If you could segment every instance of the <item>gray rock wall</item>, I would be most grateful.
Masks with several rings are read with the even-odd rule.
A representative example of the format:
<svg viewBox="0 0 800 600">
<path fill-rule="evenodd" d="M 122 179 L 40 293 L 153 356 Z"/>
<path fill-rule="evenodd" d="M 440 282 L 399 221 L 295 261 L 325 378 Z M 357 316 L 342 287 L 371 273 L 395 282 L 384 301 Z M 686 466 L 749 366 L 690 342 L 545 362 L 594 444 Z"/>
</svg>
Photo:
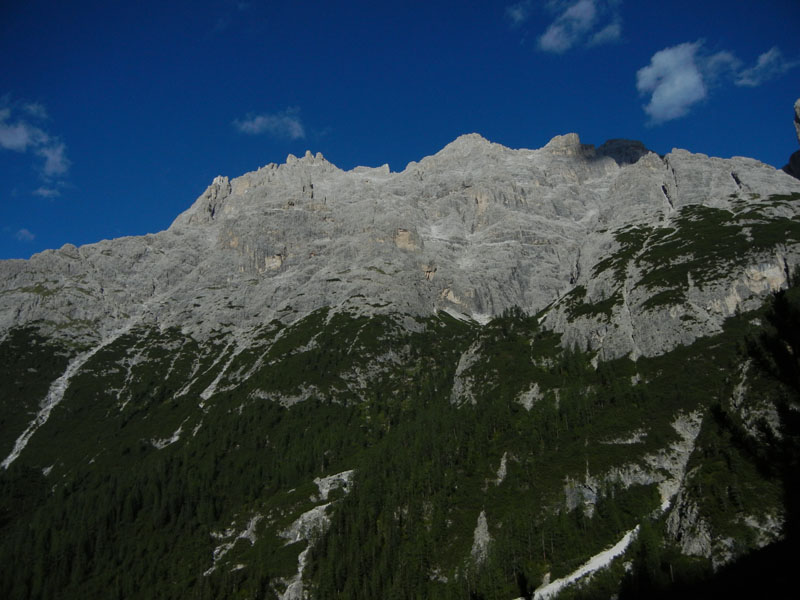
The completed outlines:
<svg viewBox="0 0 800 600">
<path fill-rule="evenodd" d="M 567 341 L 602 349 L 606 355 L 656 353 L 717 329 L 730 312 L 781 284 L 772 267 L 798 263 L 796 246 L 789 242 L 779 253 L 754 255 L 752 263 L 704 288 L 691 288 L 687 304 L 654 312 L 641 309 L 653 292 L 636 286 L 644 271 L 631 262 L 620 290 L 610 273 L 593 276 L 595 265 L 621 250 L 614 233 L 631 223 L 652 228 L 668 227 L 686 206 L 701 205 L 723 209 L 761 201 L 770 195 L 800 193 L 800 181 L 757 161 L 744 158 L 720 159 L 676 149 L 662 159 L 637 142 L 613 139 L 596 150 L 572 134 L 557 137 L 540 150 L 511 150 L 474 134 L 460 137 L 436 154 L 393 174 L 388 168 L 340 170 L 317 153 L 269 165 L 236 178 L 219 177 L 165 232 L 45 251 L 26 261 L 0 261 L 0 330 L 35 320 L 49 333 L 80 339 L 98 337 L 131 321 L 176 325 L 203 338 L 213 331 L 243 331 L 276 318 L 290 322 L 324 305 L 370 313 L 392 311 L 424 315 L 446 308 L 483 321 L 515 305 L 533 313 L 551 307 L 543 323 L 567 333 Z M 585 302 L 599 303 L 618 293 L 620 300 L 608 319 L 592 315 L 575 318 L 564 308 L 563 297 L 579 285 L 586 289 Z M 752 284 L 747 268 L 761 269 L 770 285 Z M 788 205 L 771 211 L 795 219 L 797 211 Z M 687 312 L 700 317 L 698 326 L 680 318 Z"/>
</svg>

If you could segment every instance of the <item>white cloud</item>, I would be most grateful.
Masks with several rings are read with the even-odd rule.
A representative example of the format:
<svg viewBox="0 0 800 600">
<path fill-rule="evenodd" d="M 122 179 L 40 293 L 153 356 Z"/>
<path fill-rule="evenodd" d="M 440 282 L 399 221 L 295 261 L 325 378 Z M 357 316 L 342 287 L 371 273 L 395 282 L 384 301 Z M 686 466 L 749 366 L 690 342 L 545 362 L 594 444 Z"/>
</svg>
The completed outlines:
<svg viewBox="0 0 800 600">
<path fill-rule="evenodd" d="M 42 186 L 33 191 L 34 195 L 46 198 L 51 198 L 60 196 L 60 191 L 57 189 Z"/>
<path fill-rule="evenodd" d="M 654 54 L 649 65 L 640 69 L 637 73 L 637 89 L 641 95 L 650 94 L 650 102 L 643 108 L 651 118 L 653 123 L 659 123 L 684 116 L 694 104 L 707 97 L 707 89 L 695 56 L 703 43 L 699 41 L 694 43 L 685 43 L 664 49 Z"/>
<path fill-rule="evenodd" d="M 518 26 L 527 21 L 530 16 L 531 10 L 531 0 L 523 0 L 521 1 L 506 7 L 505 12 L 506 16 L 511 20 L 512 26 Z"/>
<path fill-rule="evenodd" d="M 49 177 L 66 173 L 70 166 L 70 162 L 66 156 L 66 148 L 64 144 L 60 142 L 55 142 L 37 149 L 37 154 L 45 158 L 44 174 Z"/>
<path fill-rule="evenodd" d="M 26 228 L 22 228 L 15 233 L 14 236 L 18 241 L 29 242 L 35 240 L 35 235 Z"/>
<path fill-rule="evenodd" d="M 704 76 L 708 82 L 715 83 L 721 79 L 727 79 L 735 75 L 741 65 L 741 61 L 729 51 L 721 51 L 706 57 L 699 55 L 699 63 Z"/>
<path fill-rule="evenodd" d="M 265 133 L 277 137 L 282 137 L 292 139 L 300 139 L 305 137 L 305 132 L 303 124 L 297 115 L 298 109 L 289 109 L 279 113 L 250 116 L 243 120 L 236 119 L 233 124 L 240 132 L 252 135 L 256 135 Z"/>
<path fill-rule="evenodd" d="M 564 52 L 577 43 L 583 35 L 592 28 L 597 17 L 597 11 L 595 5 L 595 0 L 580 0 L 572 4 L 553 22 L 539 39 L 539 47 L 543 50 L 558 53 Z"/>
<path fill-rule="evenodd" d="M 785 59 L 779 49 L 775 47 L 760 55 L 754 67 L 742 69 L 742 61 L 729 51 L 724 50 L 711 54 L 705 51 L 703 39 L 692 43 L 685 43 L 663 49 L 652 56 L 650 64 L 637 72 L 636 85 L 640 95 L 650 95 L 649 101 L 643 108 L 650 117 L 652 123 L 657 124 L 685 116 L 694 105 L 708 97 L 710 91 L 724 82 L 732 81 L 738 86 L 757 86 L 781 75 L 799 65 L 800 61 L 789 61 Z"/>
<path fill-rule="evenodd" d="M 3 115 L 0 115 L 0 146 L 4 149 L 20 152 L 25 152 L 31 146 L 37 146 L 46 144 L 49 139 L 48 135 L 38 128 L 31 125 L 24 121 L 18 121 L 14 123 L 6 123 L 10 111 L 6 110 Z"/>
<path fill-rule="evenodd" d="M 620 0 L 572 0 L 568 2 L 561 1 L 548 3 L 551 9 L 556 10 L 559 14 L 538 39 L 539 48 L 544 51 L 556 53 L 563 53 L 575 46 L 584 44 L 594 46 L 617 41 L 621 38 L 622 26 L 618 11 Z"/>
<path fill-rule="evenodd" d="M 30 131 L 24 125 L 19 123 L 12 125 L 8 125 L 4 122 L 0 124 L 0 147 L 8 150 L 12 150 L 20 152 L 25 152 L 31 141 Z"/>
<path fill-rule="evenodd" d="M 588 45 L 593 46 L 616 42 L 620 40 L 622 36 L 622 26 L 620 21 L 615 21 L 593 34 L 588 43 Z"/>
<path fill-rule="evenodd" d="M 15 106 L 0 108 L 0 149 L 24 153 L 30 150 L 45 160 L 41 172 L 47 178 L 64 174 L 69 170 L 70 162 L 67 157 L 65 144 L 25 119 L 18 116 L 15 120 L 11 119 Z M 29 103 L 21 105 L 21 111 L 31 117 L 39 119 L 47 119 L 47 112 L 43 105 L 36 103 Z"/>
<path fill-rule="evenodd" d="M 48 114 L 46 108 L 40 103 L 27 103 L 23 105 L 23 110 L 33 117 L 41 119 L 48 119 Z"/>
<path fill-rule="evenodd" d="M 800 65 L 800 61 L 790 61 L 785 58 L 782 53 L 776 46 L 759 56 L 755 65 L 752 67 L 741 71 L 735 81 L 736 86 L 756 87 L 772 79 L 777 78 L 796 66 Z"/>
</svg>

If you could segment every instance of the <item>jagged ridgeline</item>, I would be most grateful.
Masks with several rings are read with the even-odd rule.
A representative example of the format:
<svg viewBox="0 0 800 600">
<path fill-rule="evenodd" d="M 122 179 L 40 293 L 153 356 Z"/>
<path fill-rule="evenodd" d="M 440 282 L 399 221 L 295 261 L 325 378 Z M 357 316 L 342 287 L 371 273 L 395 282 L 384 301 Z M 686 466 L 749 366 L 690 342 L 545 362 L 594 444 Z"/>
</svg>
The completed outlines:
<svg viewBox="0 0 800 600">
<path fill-rule="evenodd" d="M 272 164 L 232 180 L 220 177 L 166 232 L 44 252 L 26 261 L 0 261 L 0 588 L 5 598 L 348 598 L 691 597 L 739 588 L 753 572 L 778 580 L 780 556 L 796 556 L 798 351 L 800 297 L 791 275 L 800 261 L 800 180 L 749 158 L 718 159 L 676 150 L 661 158 L 637 142 L 613 140 L 595 149 L 569 133 L 538 150 L 510 150 L 471 134 L 396 174 L 384 168 L 341 171 L 318 155 Z"/>
</svg>

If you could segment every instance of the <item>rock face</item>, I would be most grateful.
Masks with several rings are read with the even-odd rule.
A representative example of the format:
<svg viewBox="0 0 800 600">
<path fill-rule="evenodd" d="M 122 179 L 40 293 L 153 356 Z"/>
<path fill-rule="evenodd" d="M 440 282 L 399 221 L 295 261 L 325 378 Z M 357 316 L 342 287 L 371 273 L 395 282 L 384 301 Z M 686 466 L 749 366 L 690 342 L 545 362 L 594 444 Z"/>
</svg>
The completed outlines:
<svg viewBox="0 0 800 600">
<path fill-rule="evenodd" d="M 797 135 L 798 139 L 798 142 L 800 142 L 800 97 L 795 103 L 794 107 L 795 115 L 794 122 Z"/>
<path fill-rule="evenodd" d="M 800 150 L 791 155 L 789 162 L 784 168 L 784 171 L 790 175 L 799 179 L 800 179 Z"/>
<path fill-rule="evenodd" d="M 800 150 L 792 154 L 787 165 L 782 169 L 787 173 L 799 179 L 800 179 Z M 800 142 L 800 98 L 795 102 L 794 109 L 794 123 L 799 144 Z"/>
<path fill-rule="evenodd" d="M 177 326 L 203 338 L 213 330 L 242 331 L 271 320 L 293 321 L 323 306 L 355 308 L 369 314 L 387 310 L 425 316 L 445 309 L 483 320 L 516 305 L 532 314 L 547 309 L 546 325 L 565 331 L 572 321 L 569 342 L 603 350 L 608 355 L 657 353 L 719 328 L 722 318 L 782 283 L 783 271 L 799 261 L 793 237 L 777 248 L 753 249 L 748 260 L 711 282 L 688 281 L 684 302 L 642 307 L 658 289 L 643 289 L 644 266 L 638 260 L 597 273 L 611 254 L 630 251 L 618 239 L 626 226 L 658 233 L 677 229 L 694 207 L 706 207 L 718 216 L 753 204 L 765 219 L 796 219 L 794 204 L 766 202 L 771 195 L 800 193 L 799 181 L 762 163 L 747 158 L 717 159 L 676 149 L 661 159 L 638 142 L 614 139 L 597 148 L 582 144 L 576 134 L 559 135 L 539 150 L 512 150 L 472 134 L 460 137 L 436 154 L 393 174 L 388 168 L 340 170 L 317 153 L 269 165 L 237 178 L 220 177 L 164 232 L 45 251 L 29 259 L 0 262 L 0 329 L 35 321 L 45 332 L 79 339 L 100 337 L 133 323 L 157 323 L 160 327 Z M 611 302 L 606 319 L 584 307 Z M 567 304 L 580 291 L 583 310 Z M 571 307 L 585 318 L 572 319 Z"/>
</svg>

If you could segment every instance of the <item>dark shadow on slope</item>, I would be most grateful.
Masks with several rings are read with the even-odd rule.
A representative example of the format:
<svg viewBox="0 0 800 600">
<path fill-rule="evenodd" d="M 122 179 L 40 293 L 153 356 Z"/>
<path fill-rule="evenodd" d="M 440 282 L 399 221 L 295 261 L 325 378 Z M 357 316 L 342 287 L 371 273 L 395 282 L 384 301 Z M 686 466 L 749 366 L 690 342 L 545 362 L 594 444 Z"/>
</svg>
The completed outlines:
<svg viewBox="0 0 800 600">
<path fill-rule="evenodd" d="M 795 540 L 786 540 L 770 545 L 747 555 L 731 564 L 721 568 L 709 578 L 698 582 L 673 583 L 663 587 L 656 582 L 641 578 L 634 584 L 630 583 L 622 589 L 619 596 L 620 600 L 627 600 L 643 598 L 650 600 L 685 600 L 719 598 L 770 598 L 775 599 L 795 597 L 796 568 L 799 548 Z"/>
<path fill-rule="evenodd" d="M 758 336 L 750 339 L 747 349 L 748 356 L 763 374 L 782 384 L 774 399 L 780 422 L 780 438 L 768 440 L 769 448 L 758 451 L 749 439 L 734 439 L 756 462 L 771 461 L 771 465 L 760 465 L 781 479 L 784 496 L 785 521 L 783 539 L 746 555 L 709 576 L 693 577 L 684 573 L 674 578 L 670 565 L 662 563 L 649 569 L 639 564 L 624 581 L 619 600 L 638 598 L 658 599 L 731 598 L 784 598 L 795 597 L 797 559 L 800 555 L 800 286 L 800 270 L 796 270 L 790 280 L 790 287 L 775 294 L 765 317 L 766 322 Z M 725 414 L 715 414 L 717 420 L 725 421 Z"/>
</svg>

